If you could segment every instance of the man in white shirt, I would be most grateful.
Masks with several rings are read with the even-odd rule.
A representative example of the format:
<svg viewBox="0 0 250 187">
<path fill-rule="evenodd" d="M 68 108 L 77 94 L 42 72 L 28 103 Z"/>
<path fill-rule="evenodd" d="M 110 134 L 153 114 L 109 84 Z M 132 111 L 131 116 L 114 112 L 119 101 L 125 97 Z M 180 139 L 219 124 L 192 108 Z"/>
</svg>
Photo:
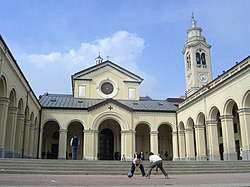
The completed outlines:
<svg viewBox="0 0 250 187">
<path fill-rule="evenodd" d="M 149 154 L 149 160 L 150 164 L 149 168 L 150 167 L 147 175 L 145 176 L 148 178 L 150 178 L 151 172 L 153 168 L 157 166 L 161 170 L 165 177 L 166 178 L 168 179 L 169 178 L 167 173 L 165 171 L 163 167 L 163 163 L 161 158 L 157 155 L 154 155 L 151 151 Z"/>
</svg>

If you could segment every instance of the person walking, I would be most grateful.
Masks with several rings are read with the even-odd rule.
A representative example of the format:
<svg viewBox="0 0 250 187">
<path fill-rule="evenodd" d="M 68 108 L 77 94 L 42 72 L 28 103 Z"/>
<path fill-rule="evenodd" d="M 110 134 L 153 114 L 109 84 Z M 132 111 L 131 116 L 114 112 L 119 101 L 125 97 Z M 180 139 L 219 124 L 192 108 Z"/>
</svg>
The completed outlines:
<svg viewBox="0 0 250 187">
<path fill-rule="evenodd" d="M 78 147 L 80 144 L 80 140 L 75 133 L 72 139 L 71 137 L 71 141 L 70 144 L 72 148 L 72 160 L 77 160 L 78 152 Z"/>
<path fill-rule="evenodd" d="M 152 169 L 156 167 L 160 168 L 160 169 L 164 175 L 166 179 L 167 178 L 168 179 L 169 177 L 167 173 L 165 171 L 163 167 L 163 163 L 161 157 L 157 155 L 153 155 L 155 154 L 151 152 L 149 154 L 149 160 L 150 164 L 149 166 L 149 170 L 146 176 L 146 178 L 150 179 L 150 177 Z"/>
<path fill-rule="evenodd" d="M 140 156 L 138 156 L 140 155 L 135 153 L 135 157 L 132 162 L 131 169 L 132 170 L 128 173 L 130 174 L 127 176 L 131 178 L 133 175 L 136 169 L 137 172 L 139 168 L 140 168 L 142 176 L 144 177 L 145 175 L 144 167 L 142 163 L 141 163 L 142 161 Z"/>
</svg>

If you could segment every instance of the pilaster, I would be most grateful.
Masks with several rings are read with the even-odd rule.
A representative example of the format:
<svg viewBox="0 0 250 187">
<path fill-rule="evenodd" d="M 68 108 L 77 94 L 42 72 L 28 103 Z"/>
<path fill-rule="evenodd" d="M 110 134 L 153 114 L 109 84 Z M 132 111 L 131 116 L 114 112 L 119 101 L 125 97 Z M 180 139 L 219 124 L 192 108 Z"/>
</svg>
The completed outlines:
<svg viewBox="0 0 250 187">
<path fill-rule="evenodd" d="M 39 128 L 35 127 L 34 130 L 34 139 L 33 154 L 34 158 L 37 158 L 38 157 L 37 153 L 38 155 L 38 146 L 39 140 L 38 142 L 39 138 L 38 140 L 39 136 Z"/>
<path fill-rule="evenodd" d="M 23 148 L 24 146 L 24 152 L 23 150 L 24 154 L 24 158 L 29 158 L 28 152 L 30 144 L 29 142 L 30 134 L 30 126 L 31 122 L 30 120 L 26 120 L 24 134 L 24 144 Z"/>
<path fill-rule="evenodd" d="M 238 110 L 240 125 L 242 144 L 242 159 L 245 160 L 250 160 L 250 108 L 243 108 Z"/>
<path fill-rule="evenodd" d="M 68 130 L 66 129 L 60 129 L 59 132 L 60 133 L 59 136 L 59 146 L 58 159 L 66 159 L 66 155 L 67 139 L 67 134 Z"/>
<path fill-rule="evenodd" d="M 124 154 L 126 161 L 132 161 L 133 157 L 134 150 L 133 147 L 133 137 L 135 133 L 132 129 L 128 130 L 122 130 L 121 133 L 121 158 L 122 158 Z"/>
<path fill-rule="evenodd" d="M 39 146 L 39 150 L 38 157 L 39 159 L 43 158 L 42 152 L 42 148 L 43 136 L 44 131 L 41 127 L 40 131 L 40 135 Z"/>
<path fill-rule="evenodd" d="M 157 131 L 151 131 L 150 134 L 150 151 L 154 153 L 155 155 L 159 154 L 158 147 L 158 136 L 159 132 Z"/>
<path fill-rule="evenodd" d="M 186 151 L 185 138 L 185 134 L 184 130 L 179 130 L 179 135 L 178 133 L 179 139 L 179 157 L 180 161 L 185 161 L 186 159 Z"/>
<path fill-rule="evenodd" d="M 98 158 L 98 132 L 100 131 L 91 129 L 87 129 L 83 131 L 84 133 L 84 137 L 83 150 L 83 159 L 86 160 L 97 160 Z M 92 144 L 89 142 L 93 142 Z"/>
<path fill-rule="evenodd" d="M 16 134 L 16 128 L 17 116 L 18 108 L 14 107 L 9 107 L 8 110 L 7 124 L 6 128 L 5 143 L 5 156 L 6 158 L 10 158 L 14 157 L 14 146 Z"/>
<path fill-rule="evenodd" d="M 212 120 L 205 122 L 207 123 L 208 137 L 208 147 L 209 151 L 208 152 L 208 156 L 210 161 L 216 161 L 220 160 L 219 146 L 218 143 L 218 131 L 217 124 L 218 122 L 214 120 Z"/>
<path fill-rule="evenodd" d="M 197 153 L 196 160 L 199 161 L 205 161 L 207 160 L 206 151 L 205 133 L 204 128 L 206 126 L 202 125 L 196 125 L 194 126 L 195 130 L 195 134 Z"/>
<path fill-rule="evenodd" d="M 5 154 L 5 139 L 6 129 L 7 121 L 8 107 L 10 102 L 8 98 L 0 97 L 0 130 L 1 128 L 0 135 L 0 158 L 3 158 Z"/>
<path fill-rule="evenodd" d="M 24 114 L 18 114 L 17 119 L 16 133 L 15 142 L 14 148 L 15 156 L 13 157 L 20 158 L 21 158 L 22 150 L 23 133 L 23 128 L 24 124 L 25 116 Z"/>
<path fill-rule="evenodd" d="M 173 131 L 172 133 L 173 147 L 173 161 L 179 161 L 178 148 L 178 135 L 177 131 Z"/>
<path fill-rule="evenodd" d="M 235 150 L 234 132 L 233 125 L 233 116 L 231 115 L 225 115 L 220 117 L 221 121 L 222 130 L 223 136 L 223 142 L 224 152 L 223 154 L 224 160 L 237 160 L 237 154 Z"/>
<path fill-rule="evenodd" d="M 32 124 L 30 125 L 30 129 L 29 133 L 30 131 L 29 135 L 30 133 L 29 138 L 30 136 L 29 140 L 30 146 L 29 144 L 29 149 L 28 153 L 29 151 L 29 156 L 32 158 L 34 158 L 34 128 L 35 130 L 34 124 Z"/>
<path fill-rule="evenodd" d="M 187 129 L 185 130 L 186 146 L 186 159 L 187 161 L 194 160 L 195 160 L 195 154 L 194 139 L 194 133 L 193 129 Z"/>
</svg>

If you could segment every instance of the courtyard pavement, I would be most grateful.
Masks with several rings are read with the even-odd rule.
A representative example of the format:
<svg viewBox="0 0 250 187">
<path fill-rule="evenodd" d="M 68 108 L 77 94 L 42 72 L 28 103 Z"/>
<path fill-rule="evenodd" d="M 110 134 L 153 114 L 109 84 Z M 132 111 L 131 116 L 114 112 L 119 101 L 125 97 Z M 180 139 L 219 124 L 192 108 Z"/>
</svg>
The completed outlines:
<svg viewBox="0 0 250 187">
<path fill-rule="evenodd" d="M 206 187 L 210 186 L 219 187 L 250 187 L 250 170 L 249 173 L 215 174 L 200 174 L 192 175 L 194 174 L 184 175 L 170 175 L 170 179 L 165 179 L 162 174 L 155 175 L 151 175 L 151 179 L 147 179 L 139 175 L 129 178 L 125 175 L 51 175 L 29 174 L 0 174 L 0 186 L 118 186 L 127 186 L 131 187 L 146 186 L 154 186 L 161 187 L 165 186 L 184 187 L 197 186 Z"/>
</svg>

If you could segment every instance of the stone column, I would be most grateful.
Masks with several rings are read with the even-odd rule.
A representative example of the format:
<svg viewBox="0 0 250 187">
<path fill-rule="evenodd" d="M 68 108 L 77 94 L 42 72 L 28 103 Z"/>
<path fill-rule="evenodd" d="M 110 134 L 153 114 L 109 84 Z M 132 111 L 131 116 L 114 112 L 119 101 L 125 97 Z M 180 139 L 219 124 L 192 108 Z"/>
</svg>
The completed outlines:
<svg viewBox="0 0 250 187">
<path fill-rule="evenodd" d="M 30 136 L 29 140 L 30 144 L 29 149 L 29 154 L 31 158 L 34 158 L 34 151 L 33 153 L 34 147 L 34 128 L 35 130 L 34 124 L 31 124 L 30 127 L 30 135 L 28 136 Z"/>
<path fill-rule="evenodd" d="M 206 122 L 207 124 L 207 128 L 208 138 L 207 136 L 209 151 L 208 156 L 210 161 L 216 161 L 220 160 L 219 146 L 218 135 L 218 129 L 217 125 L 218 121 L 212 120 Z"/>
<path fill-rule="evenodd" d="M 24 124 L 25 116 L 24 114 L 18 114 L 17 119 L 16 133 L 15 142 L 14 148 L 15 156 L 13 157 L 20 158 L 21 158 L 22 150 L 23 133 L 23 128 Z"/>
<path fill-rule="evenodd" d="M 97 130 L 87 129 L 82 132 L 84 132 L 84 136 L 83 151 L 83 159 L 86 160 L 96 160 L 99 158 L 97 157 L 98 151 L 98 132 Z"/>
<path fill-rule="evenodd" d="M 30 127 L 31 121 L 27 119 L 25 124 L 24 137 L 24 158 L 29 158 L 29 152 L 28 152 L 30 145 L 29 139 L 30 137 Z"/>
<path fill-rule="evenodd" d="M 40 134 L 39 147 L 39 153 L 38 158 L 40 158 L 41 160 L 42 156 L 42 150 L 43 140 L 43 136 L 44 130 L 42 129 L 40 129 Z"/>
<path fill-rule="evenodd" d="M 233 116 L 231 115 L 225 115 L 220 117 L 221 121 L 222 130 L 223 138 L 223 142 L 224 152 L 223 154 L 224 160 L 237 160 L 237 154 L 235 150 L 235 142 L 234 135 L 233 120 Z"/>
<path fill-rule="evenodd" d="M 8 112 L 8 108 L 9 102 L 10 102 L 8 98 L 0 97 L 0 158 L 3 158 L 5 154 L 5 137 L 7 121 Z"/>
<path fill-rule="evenodd" d="M 185 130 L 186 146 L 186 159 L 187 161 L 194 160 L 195 160 L 195 154 L 194 139 L 194 133 L 193 129 L 189 128 L 191 129 L 187 129 Z"/>
<path fill-rule="evenodd" d="M 173 131 L 172 133 L 172 137 L 173 145 L 172 143 L 173 149 L 173 161 L 179 161 L 178 148 L 178 135 L 177 131 Z"/>
<path fill-rule="evenodd" d="M 241 136 L 242 148 L 242 159 L 245 160 L 250 160 L 250 108 L 243 108 L 238 110 L 240 125 Z"/>
<path fill-rule="evenodd" d="M 58 159 L 66 159 L 66 155 L 67 139 L 67 134 L 68 130 L 66 129 L 60 129 L 59 132 L 60 133 L 59 136 L 59 146 Z"/>
<path fill-rule="evenodd" d="M 196 160 L 199 161 L 205 161 L 207 160 L 206 151 L 205 133 L 204 128 L 205 126 L 203 125 L 196 125 L 194 126 L 195 130 L 195 134 L 196 142 L 197 153 Z"/>
<path fill-rule="evenodd" d="M 38 142 L 39 144 L 38 140 L 39 136 L 38 137 L 39 133 L 39 128 L 36 128 L 35 126 L 34 131 L 34 139 L 33 154 L 34 158 L 37 158 L 38 157 L 37 153 L 38 155 Z"/>
<path fill-rule="evenodd" d="M 152 152 L 156 155 L 160 154 L 159 153 L 158 148 L 158 133 L 160 132 L 156 131 L 151 131 L 150 134 L 150 148 L 151 152 Z"/>
<path fill-rule="evenodd" d="M 179 141 L 179 157 L 180 161 L 185 161 L 186 159 L 186 151 L 185 138 L 185 134 L 184 130 L 180 130 L 178 135 Z"/>
<path fill-rule="evenodd" d="M 133 147 L 133 135 L 135 132 L 131 129 L 129 130 L 122 130 L 121 133 L 121 158 L 124 155 L 126 159 L 126 161 L 132 161 L 133 157 L 134 150 Z"/>
<path fill-rule="evenodd" d="M 5 143 L 5 157 L 10 158 L 14 157 L 14 146 L 16 134 L 16 128 L 17 118 L 18 108 L 14 107 L 9 107 L 8 111 L 7 124 L 6 128 Z"/>
</svg>

